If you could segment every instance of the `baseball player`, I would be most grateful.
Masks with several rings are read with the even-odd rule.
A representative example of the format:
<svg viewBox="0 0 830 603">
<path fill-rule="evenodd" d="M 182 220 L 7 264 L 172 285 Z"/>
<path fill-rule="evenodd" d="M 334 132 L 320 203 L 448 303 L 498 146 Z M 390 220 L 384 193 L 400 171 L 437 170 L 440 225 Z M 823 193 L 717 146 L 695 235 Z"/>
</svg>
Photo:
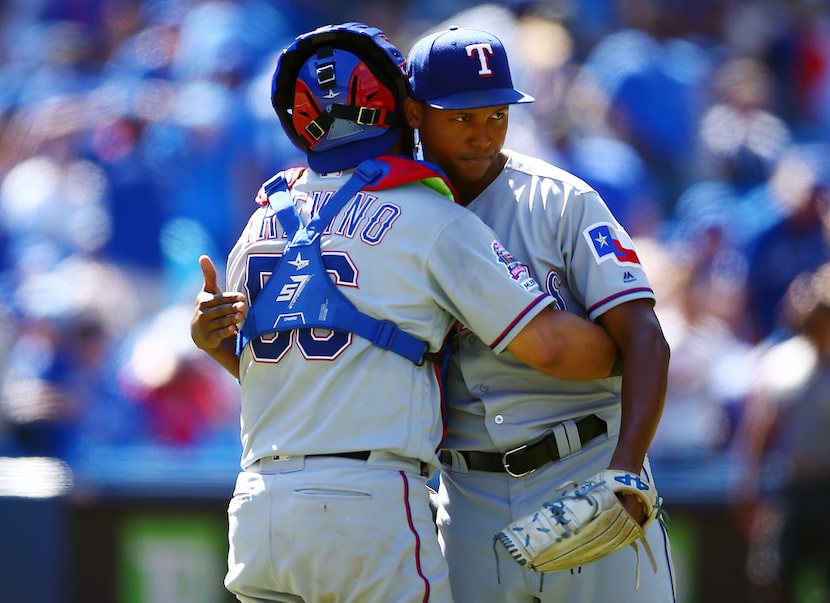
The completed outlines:
<svg viewBox="0 0 830 603">
<path fill-rule="evenodd" d="M 746 564 L 749 600 L 767 603 L 791 603 L 795 601 L 826 601 L 830 586 L 830 523 L 826 519 L 824 501 L 830 491 L 830 441 L 827 436 L 830 426 L 830 262 L 813 271 L 806 271 L 796 277 L 786 290 L 781 311 L 781 323 L 787 335 L 779 341 L 759 349 L 756 372 L 739 427 L 738 451 L 742 459 L 737 480 L 738 510 L 747 530 L 748 547 Z M 815 571 L 813 587 L 807 587 L 806 572 Z"/>
<path fill-rule="evenodd" d="M 653 482 L 646 454 L 662 413 L 670 352 L 653 309 L 655 297 L 631 239 L 595 191 L 581 180 L 541 160 L 502 148 L 507 130 L 509 105 L 535 100 L 514 88 L 503 43 L 487 32 L 453 27 L 418 40 L 407 57 L 412 97 L 405 103 L 409 125 L 417 131 L 426 159 L 439 165 L 448 175 L 463 204 L 483 219 L 556 301 L 558 307 L 600 323 L 617 343 L 623 358 L 622 376 L 588 381 L 571 381 L 545 376 L 528 369 L 508 353 L 496 355 L 473 330 L 463 329 L 454 337 L 447 389 L 449 405 L 448 433 L 440 456 L 442 465 L 437 514 L 440 541 L 449 565 L 453 595 L 458 602 L 543 603 L 633 602 L 668 603 L 676 600 L 668 538 L 662 522 L 653 522 L 646 535 L 657 562 L 656 573 L 645 560 L 637 586 L 638 554 L 630 547 L 575 570 L 546 574 L 533 572 L 514 562 L 504 549 L 493 552 L 493 535 L 510 523 L 539 509 L 557 486 L 569 481 L 579 482 L 607 468 L 633 472 Z M 641 522 L 644 511 L 632 496 L 624 499 L 625 508 Z"/>
<path fill-rule="evenodd" d="M 225 585 L 241 602 L 451 602 L 446 564 L 437 542 L 425 480 L 438 466 L 437 453 L 445 427 L 438 364 L 430 356 L 440 350 L 456 320 L 460 320 L 496 353 L 507 350 L 530 365 L 552 374 L 571 373 L 593 378 L 610 373 L 617 350 L 600 327 L 551 307 L 552 300 L 475 215 L 455 203 L 444 176 L 429 166 L 392 154 L 412 152 L 401 104 L 407 89 L 402 55 L 379 30 L 355 22 L 321 28 L 298 37 L 280 56 L 272 84 L 272 101 L 284 130 L 306 155 L 310 168 L 281 172 L 263 186 L 255 212 L 228 257 L 227 293 L 218 288 L 215 266 L 206 255 L 199 259 L 206 279 L 191 322 L 192 339 L 241 382 L 241 469 L 229 507 L 229 556 Z"/>
</svg>

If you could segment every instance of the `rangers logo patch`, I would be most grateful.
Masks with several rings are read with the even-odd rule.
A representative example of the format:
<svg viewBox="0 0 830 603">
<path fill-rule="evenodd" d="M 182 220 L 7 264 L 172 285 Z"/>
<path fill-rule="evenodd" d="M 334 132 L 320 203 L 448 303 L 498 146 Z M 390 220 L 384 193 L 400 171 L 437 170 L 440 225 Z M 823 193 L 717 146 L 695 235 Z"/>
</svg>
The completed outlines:
<svg viewBox="0 0 830 603">
<path fill-rule="evenodd" d="M 493 241 L 491 248 L 500 263 L 504 265 L 511 278 L 516 281 L 521 283 L 527 287 L 530 284 L 536 284 L 530 275 L 528 266 L 523 264 L 513 257 L 510 253 L 502 244 L 497 241 Z"/>
<path fill-rule="evenodd" d="M 589 245 L 597 263 L 600 264 L 610 259 L 619 265 L 628 264 L 641 264 L 632 241 L 624 229 L 607 222 L 600 222 L 587 227 L 582 233 Z"/>
</svg>

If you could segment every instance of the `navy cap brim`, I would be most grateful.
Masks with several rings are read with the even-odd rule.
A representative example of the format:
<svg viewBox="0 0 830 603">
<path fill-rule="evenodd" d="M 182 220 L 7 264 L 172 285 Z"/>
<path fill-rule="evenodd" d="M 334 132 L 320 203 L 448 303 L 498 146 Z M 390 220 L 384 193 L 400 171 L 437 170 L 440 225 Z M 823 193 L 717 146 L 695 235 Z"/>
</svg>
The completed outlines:
<svg viewBox="0 0 830 603">
<path fill-rule="evenodd" d="M 430 106 L 439 109 L 469 109 L 534 102 L 535 98 L 523 92 L 512 89 L 497 89 L 479 90 L 454 94 L 439 98 L 424 101 Z"/>
</svg>

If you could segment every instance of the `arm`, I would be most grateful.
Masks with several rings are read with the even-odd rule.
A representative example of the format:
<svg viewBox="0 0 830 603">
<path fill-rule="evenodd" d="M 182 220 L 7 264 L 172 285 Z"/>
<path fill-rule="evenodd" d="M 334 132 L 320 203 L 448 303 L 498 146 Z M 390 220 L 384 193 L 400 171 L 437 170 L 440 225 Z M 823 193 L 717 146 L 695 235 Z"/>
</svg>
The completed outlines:
<svg viewBox="0 0 830 603">
<path fill-rule="evenodd" d="M 670 350 L 649 300 L 636 300 L 619 305 L 600 316 L 599 320 L 617 344 L 623 357 L 621 404 L 622 412 L 619 438 L 608 468 L 624 470 L 636 474 L 640 473 L 647 452 L 658 426 L 662 413 L 666 395 Z M 634 497 L 626 497 L 623 503 L 627 510 L 637 519 L 642 519 L 643 511 L 639 502 Z"/>
<path fill-rule="evenodd" d="M 636 300 L 619 305 L 600 316 L 599 321 L 612 337 L 621 351 L 623 362 L 621 403 L 622 413 L 619 440 L 609 468 L 625 470 L 634 473 L 639 473 L 661 417 L 666 395 L 670 350 L 649 300 Z"/>
<path fill-rule="evenodd" d="M 548 308 L 541 312 L 516 335 L 507 348 L 517 359 L 537 370 L 551 376 L 573 380 L 587 380 L 607 377 L 611 373 L 617 354 L 617 348 L 603 328 L 567 311 L 558 311 Z"/>
<path fill-rule="evenodd" d="M 241 292 L 222 292 L 217 283 L 216 269 L 209 257 L 202 255 L 199 260 L 204 276 L 204 286 L 197 296 L 194 314 L 191 320 L 191 336 L 195 345 L 207 353 L 221 366 L 237 379 L 239 378 L 239 360 L 235 350 L 235 338 L 244 317 L 245 297 Z"/>
</svg>

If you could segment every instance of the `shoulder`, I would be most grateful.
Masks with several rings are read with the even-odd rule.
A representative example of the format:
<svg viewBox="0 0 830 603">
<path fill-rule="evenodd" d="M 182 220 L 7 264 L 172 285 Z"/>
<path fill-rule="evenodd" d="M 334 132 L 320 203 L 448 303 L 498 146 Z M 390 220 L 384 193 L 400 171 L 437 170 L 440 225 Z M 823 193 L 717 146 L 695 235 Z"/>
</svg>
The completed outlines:
<svg viewBox="0 0 830 603">
<path fill-rule="evenodd" d="M 576 193 L 597 193 L 587 182 L 573 174 L 541 158 L 527 155 L 511 150 L 504 150 L 508 157 L 503 173 L 507 178 L 518 179 L 537 180 L 548 181 L 550 185 L 569 189 Z"/>
</svg>

